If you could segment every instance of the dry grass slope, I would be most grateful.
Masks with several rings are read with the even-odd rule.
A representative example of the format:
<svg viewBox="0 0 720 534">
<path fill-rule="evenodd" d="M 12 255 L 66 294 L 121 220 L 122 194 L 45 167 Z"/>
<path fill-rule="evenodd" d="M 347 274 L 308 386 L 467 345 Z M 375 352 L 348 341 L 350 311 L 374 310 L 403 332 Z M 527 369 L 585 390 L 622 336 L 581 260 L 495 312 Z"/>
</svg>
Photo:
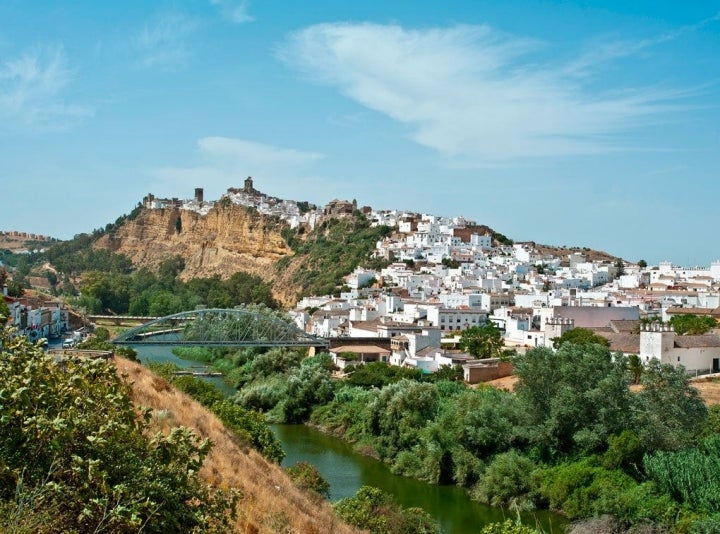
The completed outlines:
<svg viewBox="0 0 720 534">
<path fill-rule="evenodd" d="M 154 374 L 142 365 L 116 357 L 117 370 L 132 384 L 133 398 L 135 404 L 153 409 L 155 423 L 159 429 L 166 431 L 175 426 L 186 426 L 194 429 L 200 436 L 210 438 L 214 445 L 201 470 L 201 476 L 211 485 L 225 489 L 236 488 L 242 492 L 234 532 L 253 534 L 282 532 L 287 533 L 317 534 L 326 533 L 352 533 L 357 531 L 340 521 L 334 514 L 329 504 L 322 499 L 314 498 L 295 487 L 280 467 L 269 462 L 223 427 L 222 423 L 207 409 L 186 395 L 176 390 L 164 379 Z"/>
</svg>

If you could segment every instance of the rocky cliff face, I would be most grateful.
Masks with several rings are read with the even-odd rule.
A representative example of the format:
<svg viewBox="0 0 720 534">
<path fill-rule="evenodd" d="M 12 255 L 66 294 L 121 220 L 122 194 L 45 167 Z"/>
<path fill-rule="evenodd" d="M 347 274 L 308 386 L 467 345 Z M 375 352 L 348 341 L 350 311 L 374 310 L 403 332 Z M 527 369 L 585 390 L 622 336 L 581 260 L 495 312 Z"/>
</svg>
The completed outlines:
<svg viewBox="0 0 720 534">
<path fill-rule="evenodd" d="M 185 268 L 181 275 L 182 280 L 216 275 L 226 278 L 239 271 L 255 274 L 268 281 L 274 281 L 274 265 L 277 260 L 293 253 L 279 233 L 284 223 L 237 205 L 216 206 L 205 216 L 188 210 L 166 209 L 143 210 L 137 218 L 126 222 L 112 235 L 104 236 L 94 245 L 127 255 L 136 266 L 154 269 L 165 259 L 178 255 L 185 259 Z M 274 289 L 277 299 L 286 304 L 295 291 L 279 287 Z"/>
</svg>

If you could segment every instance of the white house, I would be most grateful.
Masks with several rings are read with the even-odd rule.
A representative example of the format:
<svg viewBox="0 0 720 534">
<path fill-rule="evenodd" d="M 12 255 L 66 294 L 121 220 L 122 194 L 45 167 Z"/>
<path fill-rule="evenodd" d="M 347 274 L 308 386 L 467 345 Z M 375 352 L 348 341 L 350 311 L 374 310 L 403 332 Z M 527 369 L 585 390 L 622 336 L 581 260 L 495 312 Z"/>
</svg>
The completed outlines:
<svg viewBox="0 0 720 534">
<path fill-rule="evenodd" d="M 655 357 L 662 363 L 678 366 L 682 365 L 689 374 L 703 374 L 720 371 L 720 337 L 712 334 L 698 335 L 677 335 L 671 327 L 667 325 L 654 324 L 645 326 L 640 331 L 640 358 L 644 363 Z"/>
</svg>

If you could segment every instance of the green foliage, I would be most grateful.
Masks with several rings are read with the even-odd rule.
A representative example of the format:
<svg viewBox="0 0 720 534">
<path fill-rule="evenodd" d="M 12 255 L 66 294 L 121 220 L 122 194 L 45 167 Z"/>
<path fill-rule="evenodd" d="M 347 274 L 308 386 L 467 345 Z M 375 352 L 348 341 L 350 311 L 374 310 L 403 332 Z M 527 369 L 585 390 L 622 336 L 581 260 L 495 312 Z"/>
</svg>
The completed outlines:
<svg viewBox="0 0 720 534">
<path fill-rule="evenodd" d="M 153 364 L 150 368 L 155 372 L 166 378 L 177 388 L 210 409 L 222 421 L 224 426 L 246 441 L 268 459 L 277 463 L 281 462 L 285 455 L 280 443 L 275 435 L 269 427 L 262 413 L 244 408 L 227 400 L 221 391 L 211 383 L 201 379 L 186 375 L 173 376 L 173 372 L 179 369 L 173 364 Z"/>
<path fill-rule="evenodd" d="M 479 534 L 536 534 L 540 531 L 524 525 L 518 522 L 514 522 L 508 519 L 503 522 L 492 523 L 483 527 Z"/>
<path fill-rule="evenodd" d="M 669 324 L 672 325 L 675 331 L 679 335 L 695 335 L 704 334 L 717 327 L 718 325 L 715 319 L 710 316 L 699 316 L 692 314 L 675 315 L 670 319 Z"/>
<path fill-rule="evenodd" d="M 93 333 L 94 337 L 100 341 L 108 341 L 110 337 L 110 333 L 108 329 L 104 327 L 96 327 L 93 331 Z"/>
<path fill-rule="evenodd" d="M 365 434 L 364 420 L 369 403 L 379 394 L 378 390 L 369 390 L 345 385 L 336 390 L 335 396 L 329 403 L 316 407 L 311 416 L 311 423 L 322 427 L 327 431 L 353 442 L 364 438 Z"/>
<path fill-rule="evenodd" d="M 531 460 L 516 451 L 512 450 L 497 455 L 488 466 L 477 484 L 473 489 L 472 497 L 481 502 L 495 506 L 507 506 L 513 503 L 517 504 L 527 500 L 527 496 L 531 489 L 531 477 L 536 465 Z"/>
<path fill-rule="evenodd" d="M 626 369 L 626 362 L 622 355 L 612 356 L 608 348 L 597 344 L 579 345 L 568 342 L 555 351 L 542 347 L 529 350 L 525 355 L 514 357 L 515 373 L 519 379 L 515 389 L 528 419 L 524 429 L 525 435 L 542 459 L 550 459 L 574 453 L 587 454 L 602 450 L 609 436 L 620 432 L 629 427 L 633 401 L 629 388 L 629 376 Z"/>
<path fill-rule="evenodd" d="M 512 246 L 514 242 L 513 240 L 498 232 L 494 232 L 492 236 L 493 239 L 498 242 L 502 245 Z"/>
<path fill-rule="evenodd" d="M 195 361 L 197 362 L 210 363 L 216 358 L 218 354 L 213 348 L 194 346 L 180 346 L 172 348 L 172 353 L 182 359 Z"/>
<path fill-rule="evenodd" d="M 0 326 L 5 324 L 6 321 L 9 320 L 10 316 L 10 311 L 8 306 L 4 299 L 0 298 Z"/>
<path fill-rule="evenodd" d="M 644 368 L 639 356 L 635 354 L 630 354 L 628 357 L 628 368 L 632 374 L 634 384 L 639 384 Z"/>
<path fill-rule="evenodd" d="M 460 348 L 473 356 L 480 358 L 492 358 L 500 356 L 503 346 L 502 332 L 493 322 L 489 322 L 484 325 L 471 327 L 463 331 L 460 335 Z"/>
<path fill-rule="evenodd" d="M 300 461 L 289 467 L 284 469 L 295 485 L 304 490 L 314 492 L 327 499 L 330 495 L 330 485 L 328 481 L 323 478 L 315 466 L 305 461 Z"/>
<path fill-rule="evenodd" d="M 564 343 L 573 343 L 578 345 L 593 344 L 598 344 L 602 346 L 609 347 L 610 343 L 606 338 L 596 334 L 591 330 L 583 328 L 574 328 L 565 332 L 558 338 L 553 338 L 553 347 L 556 349 L 560 348 Z"/>
<path fill-rule="evenodd" d="M 536 471 L 533 477 L 538 495 L 547 501 L 551 509 L 560 510 L 571 519 L 593 517 L 609 513 L 626 524 L 648 522 L 663 524 L 671 520 L 677 509 L 666 495 L 659 495 L 652 484 L 646 483 L 639 484 L 629 476 L 618 470 L 609 470 L 595 464 L 591 457 L 575 462 L 565 463 Z"/>
<path fill-rule="evenodd" d="M 224 401 L 225 397 L 221 391 L 214 385 L 207 381 L 187 375 L 171 376 L 168 378 L 176 388 L 185 393 L 208 408 L 212 408 L 215 403 Z"/>
<path fill-rule="evenodd" d="M 246 409 L 226 400 L 212 405 L 212 410 L 221 420 L 225 427 L 233 431 L 239 435 L 249 437 L 249 443 L 268 459 L 279 464 L 285 455 L 280 443 L 275 435 L 269 427 L 262 413 Z"/>
<path fill-rule="evenodd" d="M 335 384 L 332 380 L 324 358 L 306 359 L 301 366 L 291 371 L 287 376 L 284 395 L 268 416 L 275 422 L 282 423 L 296 423 L 303 422 L 309 419 L 311 411 L 315 406 L 325 404 L 333 398 L 335 389 Z"/>
<path fill-rule="evenodd" d="M 374 487 L 362 486 L 357 492 L 355 496 L 343 499 L 334 504 L 334 508 L 339 517 L 349 524 L 373 533 L 384 534 L 433 534 L 439 532 L 439 525 L 426 512 L 418 508 L 403 509 L 393 501 L 391 496 Z"/>
<path fill-rule="evenodd" d="M 38 530 L 61 532 L 90 532 L 104 530 L 115 532 L 167 532 L 172 531 L 205 532 L 224 532 L 235 502 L 232 497 L 210 489 L 199 480 L 198 472 L 211 445 L 185 428 L 175 428 L 168 435 L 148 433 L 149 411 L 137 414 L 130 398 L 128 386 L 121 381 L 112 366 L 103 361 L 65 362 L 61 365 L 23 337 L 9 339 L 3 335 L 3 347 L 0 362 L 0 499 L 0 529 L 9 524 L 39 525 Z"/>
<path fill-rule="evenodd" d="M 707 415 L 707 409 L 701 399 L 698 392 L 691 384 L 683 368 L 660 363 L 654 358 L 646 366 L 641 379 L 642 389 L 636 394 L 636 402 L 634 427 L 647 452 L 658 450 L 675 450 L 689 445 L 696 434 L 702 431 Z"/>
<path fill-rule="evenodd" d="M 608 469 L 621 469 L 632 476 L 640 477 L 645 447 L 639 436 L 634 432 L 630 430 L 624 430 L 618 435 L 609 436 L 608 441 L 608 447 L 604 454 L 600 457 L 600 462 L 602 466 Z"/>
<path fill-rule="evenodd" d="M 390 234 L 392 229 L 386 226 L 371 227 L 365 217 L 358 212 L 352 217 L 327 219 L 310 233 L 302 243 L 297 242 L 292 236 L 283 236 L 295 252 L 294 258 L 277 262 L 276 269 L 280 272 L 284 270 L 292 263 L 297 263 L 299 267 L 291 272 L 292 283 L 299 287 L 301 295 L 313 295 L 334 294 L 343 283 L 343 277 L 347 276 L 359 265 L 367 264 L 378 240 Z"/>
<path fill-rule="evenodd" d="M 219 276 L 194 279 L 184 283 L 177 278 L 184 268 L 184 260 L 177 256 L 164 260 L 161 264 L 157 275 L 145 269 L 139 269 L 131 274 L 109 270 L 85 272 L 81 287 L 82 295 L 77 303 L 91 313 L 103 313 L 107 310 L 116 313 L 129 313 L 137 315 L 163 316 L 195 308 L 200 305 L 212 308 L 231 308 L 237 305 L 261 304 L 271 309 L 277 308 L 277 303 L 272 296 L 272 287 L 257 276 L 240 272 L 233 274 L 228 280 L 221 280 Z"/>
<path fill-rule="evenodd" d="M 420 432 L 428 420 L 433 419 L 438 409 L 438 400 L 437 393 L 433 385 L 406 380 L 401 381 L 384 387 L 378 396 L 373 399 L 369 406 L 365 421 L 366 433 L 373 437 L 378 452 L 382 458 L 393 459 L 401 450 L 410 450 L 420 442 Z"/>
<path fill-rule="evenodd" d="M 126 274 L 132 271 L 132 261 L 126 256 L 111 252 L 106 249 L 95 249 L 91 247 L 94 239 L 86 234 L 81 234 L 72 240 L 56 244 L 49 248 L 38 260 L 49 261 L 57 271 L 70 276 L 76 276 L 84 272 L 93 271 L 120 274 Z"/>
<path fill-rule="evenodd" d="M 350 375 L 346 382 L 351 385 L 368 388 L 380 388 L 404 379 L 415 380 L 422 380 L 422 374 L 420 370 L 393 366 L 383 362 L 370 362 L 366 364 L 356 365 L 349 365 L 345 367 L 345 372 Z"/>
<path fill-rule="evenodd" d="M 645 457 L 644 462 L 648 476 L 664 492 L 670 495 L 676 502 L 687 505 L 696 511 L 708 513 L 720 513 L 720 436 L 716 435 L 706 439 L 702 444 L 701 448 L 697 448 L 673 452 L 659 452 Z"/>
</svg>

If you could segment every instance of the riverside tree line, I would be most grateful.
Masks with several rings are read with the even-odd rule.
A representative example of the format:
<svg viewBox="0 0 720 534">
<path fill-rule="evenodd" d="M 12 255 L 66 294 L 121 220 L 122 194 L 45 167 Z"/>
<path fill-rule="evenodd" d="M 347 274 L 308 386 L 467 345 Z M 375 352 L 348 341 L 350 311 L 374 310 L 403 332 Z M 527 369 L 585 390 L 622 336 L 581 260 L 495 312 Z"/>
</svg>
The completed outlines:
<svg viewBox="0 0 720 534">
<path fill-rule="evenodd" d="M 473 499 L 493 505 L 553 509 L 574 520 L 611 514 L 623 528 L 645 524 L 678 532 L 712 532 L 720 529 L 720 409 L 706 407 L 682 370 L 652 360 L 639 375 L 623 354 L 612 354 L 604 344 L 565 342 L 556 351 L 538 347 L 521 356 L 512 356 L 518 381 L 514 393 L 484 386 L 474 389 L 465 386 L 451 369 L 435 377 L 376 363 L 358 367 L 345 381 L 331 379 L 332 362 L 327 354 L 306 358 L 298 351 L 275 349 L 260 354 L 250 348 L 233 352 L 193 348 L 180 350 L 179 355 L 206 361 L 223 370 L 239 391 L 231 401 L 245 408 L 263 411 L 270 422 L 297 423 L 308 422 L 355 445 L 357 450 L 381 459 L 397 474 L 439 484 L 456 484 L 467 488 Z M 637 377 L 640 386 L 630 388 Z"/>
</svg>

